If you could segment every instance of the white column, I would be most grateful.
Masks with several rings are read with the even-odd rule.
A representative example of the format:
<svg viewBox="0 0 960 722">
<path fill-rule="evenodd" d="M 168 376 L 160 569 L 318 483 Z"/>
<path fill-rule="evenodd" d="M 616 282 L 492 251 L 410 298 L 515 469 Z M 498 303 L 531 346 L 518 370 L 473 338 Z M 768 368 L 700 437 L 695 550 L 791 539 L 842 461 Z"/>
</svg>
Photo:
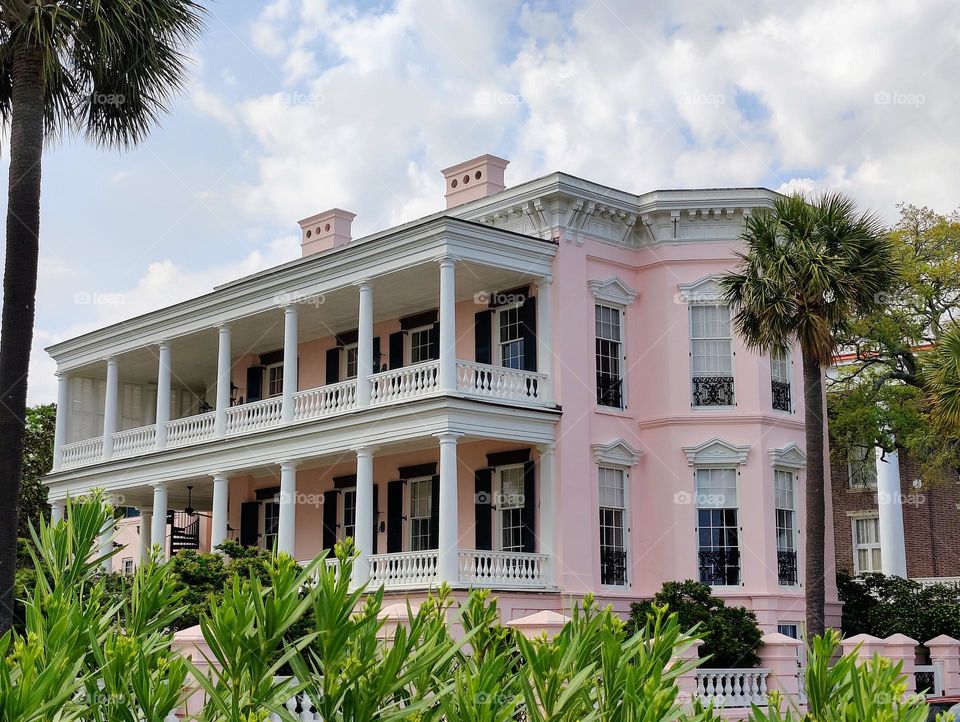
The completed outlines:
<svg viewBox="0 0 960 722">
<path fill-rule="evenodd" d="M 284 461 L 280 464 L 280 483 L 277 551 L 282 552 L 295 557 L 296 522 L 296 463 L 289 461 Z"/>
<path fill-rule="evenodd" d="M 111 357 L 107 359 L 107 366 L 103 431 L 103 458 L 108 459 L 112 457 L 113 449 L 113 436 L 117 429 L 119 389 L 119 380 L 117 359 Z"/>
<path fill-rule="evenodd" d="M 359 304 L 357 360 L 357 406 L 362 407 L 369 406 L 371 393 L 371 383 L 369 378 L 372 373 L 373 351 L 373 290 L 368 281 L 363 281 L 359 284 Z"/>
<path fill-rule="evenodd" d="M 456 391 L 456 334 L 455 315 L 456 311 L 455 270 L 455 262 L 451 259 L 445 258 L 440 260 L 439 334 L 440 353 L 439 382 L 441 392 L 451 393 Z"/>
<path fill-rule="evenodd" d="M 211 550 L 215 550 L 217 546 L 226 541 L 228 532 L 229 496 L 229 481 L 227 475 L 221 472 L 216 472 L 213 476 L 213 492 L 211 522 L 211 539 L 210 544 Z"/>
<path fill-rule="evenodd" d="M 63 520 L 65 515 L 65 500 L 50 500 L 51 513 L 50 520 L 51 524 L 56 524 Z"/>
<path fill-rule="evenodd" d="M 161 342 L 158 349 L 158 371 L 156 417 L 156 447 L 160 449 L 165 448 L 167 440 L 167 424 L 170 419 L 171 395 L 171 350 L 169 344 Z"/>
<path fill-rule="evenodd" d="M 216 392 L 215 421 L 215 436 L 220 437 L 226 436 L 227 411 L 229 407 L 230 399 L 231 369 L 231 332 L 228 326 L 224 325 L 219 327 L 218 340 L 218 358 Z"/>
<path fill-rule="evenodd" d="M 140 563 L 144 563 L 149 559 L 150 551 L 152 547 L 152 509 L 148 507 L 140 507 L 140 538 L 139 559 Z"/>
<path fill-rule="evenodd" d="M 168 505 L 168 492 L 166 486 L 162 484 L 156 484 L 153 489 L 153 514 L 151 528 L 151 545 L 159 545 L 161 548 L 161 558 L 164 559 L 168 557 L 167 552 L 167 543 L 166 536 Z"/>
<path fill-rule="evenodd" d="M 439 581 L 454 583 L 459 581 L 458 569 L 459 563 L 458 494 L 457 473 L 458 469 L 457 450 L 457 440 L 462 434 L 450 432 L 443 432 L 436 435 L 439 440 L 439 488 L 438 571 Z"/>
<path fill-rule="evenodd" d="M 115 522 L 112 516 L 106 523 L 99 536 L 99 553 L 101 557 L 111 553 L 113 547 L 113 543 Z M 102 565 L 103 570 L 108 573 L 112 571 L 114 557 L 111 556 L 103 560 Z"/>
<path fill-rule="evenodd" d="M 353 583 L 358 586 L 367 582 L 369 578 L 369 557 L 373 550 L 373 527 L 374 523 L 373 512 L 373 450 L 369 446 L 355 449 L 357 459 L 355 543 L 359 554 L 353 570 Z"/>
<path fill-rule="evenodd" d="M 539 372 L 548 376 L 543 388 L 539 389 L 540 398 L 546 401 L 552 400 L 554 382 L 552 372 L 553 349 L 552 330 L 552 303 L 551 299 L 552 277 L 546 276 L 537 282 L 537 363 Z"/>
<path fill-rule="evenodd" d="M 556 557 L 556 513 L 555 502 L 556 494 L 555 487 L 554 466 L 555 448 L 553 444 L 546 444 L 538 447 L 539 457 L 538 465 L 539 471 L 539 516 L 538 520 L 540 532 L 539 547 L 539 552 L 550 556 L 547 565 L 547 584 L 552 587 L 555 583 Z"/>
<path fill-rule="evenodd" d="M 881 459 L 882 451 L 877 448 L 877 495 L 879 515 L 879 527 L 882 570 L 884 574 L 906 578 L 907 576 L 899 459 L 897 450 L 887 453 L 885 459 Z"/>
<path fill-rule="evenodd" d="M 284 423 L 292 422 L 294 418 L 294 395 L 297 391 L 298 371 L 298 319 L 296 306 L 290 305 L 284 308 L 284 339 L 283 362 L 282 407 L 282 418 Z"/>
<path fill-rule="evenodd" d="M 63 456 L 63 446 L 66 442 L 68 430 L 68 418 L 70 414 L 69 377 L 65 374 L 57 374 L 58 390 L 54 442 L 53 465 L 52 470 L 57 471 L 61 468 Z"/>
</svg>

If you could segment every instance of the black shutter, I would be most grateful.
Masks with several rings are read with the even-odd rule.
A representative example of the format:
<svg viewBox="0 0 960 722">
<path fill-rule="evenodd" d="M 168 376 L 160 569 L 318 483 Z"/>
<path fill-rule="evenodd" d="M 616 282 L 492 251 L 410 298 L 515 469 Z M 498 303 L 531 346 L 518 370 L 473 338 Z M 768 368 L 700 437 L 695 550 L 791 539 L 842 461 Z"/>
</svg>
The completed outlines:
<svg viewBox="0 0 960 722">
<path fill-rule="evenodd" d="M 260 503 L 256 501 L 244 502 L 241 504 L 240 525 L 240 532 L 239 536 L 241 545 L 251 547 L 257 546 L 259 538 L 259 525 Z"/>
<path fill-rule="evenodd" d="M 477 363 L 492 364 L 492 325 L 494 314 L 494 310 L 485 310 L 475 314 L 475 359 Z"/>
<path fill-rule="evenodd" d="M 379 489 L 378 484 L 373 484 L 373 531 L 372 554 L 378 554 L 378 545 L 379 527 L 380 523 L 379 518 L 379 512 L 380 508 L 379 499 Z"/>
<path fill-rule="evenodd" d="M 521 331 L 523 339 L 524 371 L 537 371 L 536 299 L 535 297 L 527 296 L 520 309 L 520 315 Z"/>
<path fill-rule="evenodd" d="M 340 359 L 341 347 L 337 346 L 326 351 L 326 369 L 325 384 L 333 384 L 339 382 L 340 366 Z"/>
<path fill-rule="evenodd" d="M 323 519 L 322 542 L 323 549 L 331 550 L 335 546 L 337 539 L 337 508 L 339 492 L 335 490 L 324 492 L 323 497 Z"/>
<path fill-rule="evenodd" d="M 375 336 L 373 339 L 373 355 L 371 368 L 373 369 L 373 373 L 377 373 L 380 371 L 382 363 L 381 358 L 381 341 L 379 336 Z"/>
<path fill-rule="evenodd" d="M 403 491 L 404 483 L 401 479 L 387 482 L 387 553 L 399 552 L 403 551 Z"/>
<path fill-rule="evenodd" d="M 439 322 L 436 322 L 431 328 L 429 332 L 430 354 L 430 358 L 437 361 L 440 357 L 440 337 Z"/>
<path fill-rule="evenodd" d="M 493 469 L 486 468 L 476 470 L 475 475 L 475 548 L 479 550 L 492 550 L 492 483 Z"/>
<path fill-rule="evenodd" d="M 263 375 L 263 366 L 252 366 L 247 369 L 246 376 L 246 402 L 259 401 L 262 397 Z"/>
<path fill-rule="evenodd" d="M 439 549 L 439 524 L 440 490 L 440 477 L 437 475 L 432 477 L 431 500 L 430 540 L 430 549 Z"/>
<path fill-rule="evenodd" d="M 390 369 L 398 369 L 402 367 L 404 363 L 404 344 L 405 334 L 402 330 L 389 335 L 388 342 L 388 363 Z"/>
<path fill-rule="evenodd" d="M 535 462 L 529 461 L 524 464 L 524 500 L 521 513 L 522 525 L 522 536 L 523 552 L 536 553 L 536 535 L 535 531 L 537 510 L 535 486 Z"/>
</svg>

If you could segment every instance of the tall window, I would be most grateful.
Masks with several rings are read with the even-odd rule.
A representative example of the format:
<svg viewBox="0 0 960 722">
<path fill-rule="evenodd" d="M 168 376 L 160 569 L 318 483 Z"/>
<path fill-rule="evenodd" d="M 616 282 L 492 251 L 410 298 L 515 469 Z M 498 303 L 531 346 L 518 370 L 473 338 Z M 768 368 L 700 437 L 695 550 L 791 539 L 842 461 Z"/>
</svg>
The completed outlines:
<svg viewBox="0 0 960 722">
<path fill-rule="evenodd" d="M 854 488 L 872 488 L 877 486 L 876 450 L 872 447 L 853 447 L 848 453 L 848 469 L 849 487 Z"/>
<path fill-rule="evenodd" d="M 770 355 L 771 371 L 772 409 L 789 412 L 792 408 L 791 401 L 790 362 L 789 352 L 786 348 L 780 347 L 772 350 Z"/>
<path fill-rule="evenodd" d="M 861 574 L 882 571 L 880 542 L 879 537 L 879 517 L 862 517 L 853 519 L 854 565 L 854 574 Z"/>
<path fill-rule="evenodd" d="M 268 397 L 274 397 L 282 395 L 283 389 L 283 363 L 273 364 L 267 367 L 267 393 Z"/>
<path fill-rule="evenodd" d="M 422 551 L 430 548 L 430 527 L 432 512 L 432 478 L 410 480 L 410 520 L 411 540 L 410 547 L 411 551 Z"/>
<path fill-rule="evenodd" d="M 498 312 L 499 340 L 498 341 L 500 365 L 507 368 L 524 369 L 524 346 L 520 313 L 521 313 L 521 304 L 499 307 Z"/>
<path fill-rule="evenodd" d="M 122 570 L 123 574 L 128 575 L 133 574 L 134 570 L 134 562 L 132 557 L 126 557 L 122 559 Z"/>
<path fill-rule="evenodd" d="M 777 469 L 774 471 L 776 500 L 775 519 L 776 527 L 779 583 L 785 586 L 795 586 L 798 582 L 796 538 L 796 511 L 794 478 L 792 472 Z"/>
<path fill-rule="evenodd" d="M 600 552 L 601 584 L 621 587 L 627 584 L 627 563 L 628 553 L 626 539 L 626 518 L 627 504 L 625 483 L 626 473 L 622 468 L 599 467 Z"/>
<path fill-rule="evenodd" d="M 276 549 L 279 527 L 279 504 L 275 501 L 268 501 L 263 504 L 264 523 L 263 548 L 268 551 Z"/>
<path fill-rule="evenodd" d="M 351 537 L 355 539 L 356 513 L 356 489 L 345 489 L 342 494 L 343 504 L 343 516 L 342 520 L 343 538 Z"/>
<path fill-rule="evenodd" d="M 426 326 L 411 330 L 409 334 L 410 354 L 410 363 L 415 364 L 431 360 L 431 353 L 432 349 L 431 338 L 432 326 Z"/>
<path fill-rule="evenodd" d="M 701 468 L 696 470 L 696 477 L 699 568 L 701 582 L 713 585 L 738 585 L 740 581 L 739 531 L 738 522 L 737 473 L 735 468 Z"/>
<path fill-rule="evenodd" d="M 597 388 L 597 401 L 599 405 L 619 408 L 623 408 L 623 383 L 622 313 L 620 309 L 598 304 L 595 307 Z"/>
<path fill-rule="evenodd" d="M 349 379 L 357 378 L 358 373 L 358 348 L 357 344 L 351 344 L 345 346 L 342 354 L 343 358 L 344 368 L 343 379 Z"/>
<path fill-rule="evenodd" d="M 701 304 L 691 306 L 691 360 L 692 382 L 692 405 L 697 407 L 710 406 L 729 406 L 735 404 L 732 356 L 732 340 L 730 324 L 730 311 L 727 305 Z"/>
<path fill-rule="evenodd" d="M 524 469 L 522 465 L 508 466 L 497 469 L 499 480 L 499 496 L 496 501 L 499 515 L 500 527 L 500 551 L 518 552 L 523 551 L 523 524 L 524 492 Z"/>
</svg>

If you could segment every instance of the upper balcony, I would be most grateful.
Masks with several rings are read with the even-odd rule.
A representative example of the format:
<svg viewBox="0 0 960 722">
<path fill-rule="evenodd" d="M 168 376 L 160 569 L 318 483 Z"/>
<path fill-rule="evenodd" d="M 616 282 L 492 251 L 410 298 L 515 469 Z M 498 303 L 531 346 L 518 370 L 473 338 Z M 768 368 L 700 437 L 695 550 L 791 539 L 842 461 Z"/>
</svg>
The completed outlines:
<svg viewBox="0 0 960 722">
<path fill-rule="evenodd" d="M 376 413 L 386 407 L 442 396 L 534 409 L 552 406 L 550 267 L 556 248 L 553 243 L 450 218 L 439 218 L 319 253 L 216 289 L 214 293 L 53 346 L 49 351 L 58 362 L 59 390 L 54 472 L 273 431 L 286 426 L 322 424 L 332 417 Z"/>
</svg>

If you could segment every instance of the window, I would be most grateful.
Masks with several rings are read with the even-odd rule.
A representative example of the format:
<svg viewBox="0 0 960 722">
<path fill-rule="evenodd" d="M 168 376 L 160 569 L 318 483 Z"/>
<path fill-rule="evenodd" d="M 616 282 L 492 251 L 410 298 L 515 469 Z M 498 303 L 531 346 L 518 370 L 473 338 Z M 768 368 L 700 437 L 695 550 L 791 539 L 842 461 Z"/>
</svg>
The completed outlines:
<svg viewBox="0 0 960 722">
<path fill-rule="evenodd" d="M 622 387 L 623 377 L 622 312 L 618 308 L 597 304 L 595 308 L 597 393 L 597 401 L 599 405 L 623 409 L 623 391 Z"/>
<path fill-rule="evenodd" d="M 795 586 L 798 582 L 797 554 L 796 541 L 796 511 L 794 478 L 792 472 L 776 469 L 774 473 L 776 501 L 775 515 L 779 584 L 786 586 Z"/>
<path fill-rule="evenodd" d="M 880 542 L 879 537 L 879 517 L 861 517 L 853 519 L 854 567 L 855 574 L 861 574 L 882 571 Z"/>
<path fill-rule="evenodd" d="M 122 573 L 126 575 L 131 575 L 134 571 L 134 562 L 132 557 L 124 557 L 121 563 L 122 569 Z"/>
<path fill-rule="evenodd" d="M 275 501 L 268 501 L 263 503 L 263 527 L 264 531 L 263 538 L 263 548 L 268 551 L 272 551 L 276 549 L 279 527 L 279 503 Z"/>
<path fill-rule="evenodd" d="M 615 586 L 625 586 L 627 582 L 627 561 L 628 555 L 626 539 L 626 472 L 622 468 L 599 467 L 600 551 L 601 584 Z"/>
<path fill-rule="evenodd" d="M 697 532 L 698 538 L 700 582 L 713 585 L 738 585 L 740 581 L 739 534 L 738 520 L 737 473 L 735 468 L 698 468 L 696 473 Z"/>
<path fill-rule="evenodd" d="M 848 454 L 848 467 L 849 487 L 854 488 L 875 488 L 877 483 L 876 450 L 872 447 L 853 447 Z"/>
<path fill-rule="evenodd" d="M 342 494 L 342 515 L 341 526 L 343 539 L 349 537 L 355 539 L 356 517 L 356 489 L 345 489 Z"/>
<path fill-rule="evenodd" d="M 507 368 L 518 369 L 524 369 L 524 345 L 521 320 L 521 304 L 501 307 L 497 311 L 499 334 L 498 344 L 500 365 Z"/>
<path fill-rule="evenodd" d="M 523 552 L 523 523 L 524 493 L 524 469 L 523 464 L 497 468 L 497 473 L 499 484 L 499 495 L 496 501 L 498 514 L 500 537 L 500 550 L 510 552 Z"/>
<path fill-rule="evenodd" d="M 410 547 L 411 551 L 419 551 L 431 549 L 431 536 L 430 531 L 432 512 L 432 480 L 429 476 L 422 479 L 410 480 L 410 526 L 411 534 Z"/>
<path fill-rule="evenodd" d="M 411 330 L 409 333 L 410 359 L 410 364 L 415 364 L 432 360 L 432 345 L 431 341 L 432 331 L 432 326 L 426 326 Z"/>
<path fill-rule="evenodd" d="M 692 405 L 696 407 L 713 406 L 731 406 L 735 404 L 732 356 L 732 339 L 730 325 L 730 313 L 728 305 L 691 305 L 691 361 L 692 383 Z"/>
<path fill-rule="evenodd" d="M 344 367 L 342 377 L 345 379 L 352 379 L 357 377 L 358 371 L 358 348 L 357 344 L 351 344 L 345 346 L 342 353 Z"/>
<path fill-rule="evenodd" d="M 781 347 L 772 350 L 770 355 L 771 371 L 772 409 L 789 412 L 792 410 L 791 399 L 790 367 L 791 363 L 788 349 Z"/>
<path fill-rule="evenodd" d="M 777 629 L 778 633 L 782 634 L 793 639 L 801 640 L 798 623 L 778 623 Z"/>
<path fill-rule="evenodd" d="M 267 376 L 267 397 L 274 397 L 282 395 L 283 389 L 283 363 L 278 363 L 267 366 L 266 370 Z"/>
</svg>

